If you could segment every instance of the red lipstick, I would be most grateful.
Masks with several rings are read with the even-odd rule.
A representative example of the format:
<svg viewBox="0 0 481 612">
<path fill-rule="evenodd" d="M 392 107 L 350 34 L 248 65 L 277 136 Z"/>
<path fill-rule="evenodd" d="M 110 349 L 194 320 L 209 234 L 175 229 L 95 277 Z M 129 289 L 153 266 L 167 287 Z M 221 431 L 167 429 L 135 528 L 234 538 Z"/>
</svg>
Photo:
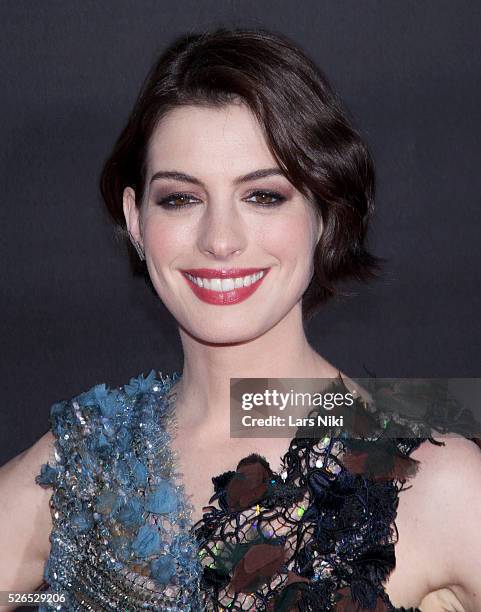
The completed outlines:
<svg viewBox="0 0 481 612">
<path fill-rule="evenodd" d="M 188 284 L 196 296 L 203 301 L 210 304 L 219 305 L 229 305 L 238 303 L 246 299 L 255 292 L 262 282 L 270 269 L 271 268 L 246 268 L 224 269 L 199 268 L 195 269 L 181 270 Z M 226 279 L 243 277 L 258 273 L 263 272 L 262 276 L 248 286 L 244 286 L 223 291 L 209 289 L 205 287 L 201 287 L 189 278 L 186 274 L 204 279 Z"/>
</svg>

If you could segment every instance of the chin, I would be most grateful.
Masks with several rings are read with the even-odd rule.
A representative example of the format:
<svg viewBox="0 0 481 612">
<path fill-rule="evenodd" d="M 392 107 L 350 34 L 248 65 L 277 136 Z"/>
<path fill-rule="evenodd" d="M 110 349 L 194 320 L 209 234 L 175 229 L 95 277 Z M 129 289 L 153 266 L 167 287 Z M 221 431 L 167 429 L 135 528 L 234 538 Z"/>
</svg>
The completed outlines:
<svg viewBox="0 0 481 612">
<path fill-rule="evenodd" d="M 251 323 L 246 325 L 246 320 L 236 316 L 235 321 L 229 322 L 225 320 L 213 319 L 211 325 L 205 318 L 199 326 L 192 325 L 192 320 L 185 324 L 179 323 L 186 333 L 203 343 L 214 344 L 236 344 L 251 341 L 266 332 L 272 325 L 262 325 L 258 322 L 254 325 Z"/>
</svg>

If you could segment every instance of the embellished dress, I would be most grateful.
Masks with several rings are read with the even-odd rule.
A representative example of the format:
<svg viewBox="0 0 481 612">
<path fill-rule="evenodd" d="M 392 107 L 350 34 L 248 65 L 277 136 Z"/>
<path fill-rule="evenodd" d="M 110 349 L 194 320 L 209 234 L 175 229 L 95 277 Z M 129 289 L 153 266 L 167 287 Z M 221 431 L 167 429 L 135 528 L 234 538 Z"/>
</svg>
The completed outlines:
<svg viewBox="0 0 481 612">
<path fill-rule="evenodd" d="M 185 494 L 170 444 L 175 426 L 175 395 L 170 392 L 179 375 L 155 375 L 154 369 L 146 377 L 142 374 L 116 390 L 100 384 L 73 398 L 53 404 L 49 417 L 55 440 L 55 460 L 42 465 L 35 483 L 52 489 L 50 504 L 53 526 L 50 536 L 51 550 L 44 569 L 43 591 L 53 598 L 38 610 L 139 612 L 145 610 L 180 612 L 211 611 L 317 612 L 373 610 L 377 612 L 403 610 L 392 605 L 383 585 L 395 565 L 396 517 L 399 494 L 416 471 L 418 463 L 408 456 L 425 440 L 441 445 L 430 437 L 383 437 L 388 421 L 359 398 L 355 405 L 372 428 L 375 419 L 380 433 L 375 440 L 350 440 L 336 434 L 319 439 L 302 437 L 302 430 L 292 439 L 279 473 L 273 472 L 265 459 L 256 454 L 243 458 L 232 470 L 213 478 L 213 496 L 207 500 L 202 520 L 193 525 L 192 509 Z"/>
</svg>

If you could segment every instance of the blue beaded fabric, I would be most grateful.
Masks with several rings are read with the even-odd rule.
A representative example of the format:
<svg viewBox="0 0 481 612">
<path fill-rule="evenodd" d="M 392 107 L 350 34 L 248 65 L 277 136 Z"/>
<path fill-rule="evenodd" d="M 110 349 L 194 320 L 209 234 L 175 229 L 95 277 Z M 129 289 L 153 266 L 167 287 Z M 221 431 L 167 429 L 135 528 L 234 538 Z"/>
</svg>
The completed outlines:
<svg viewBox="0 0 481 612">
<path fill-rule="evenodd" d="M 164 421 L 172 417 L 171 403 L 165 395 L 179 375 L 156 379 L 153 369 L 146 378 L 141 374 L 119 389 L 110 390 L 102 383 L 72 399 L 53 404 L 50 415 L 52 431 L 56 439 L 54 465 L 44 464 L 36 478 L 37 484 L 54 487 L 50 503 L 53 525 L 50 538 L 51 551 L 44 570 L 44 580 L 49 586 L 48 593 L 60 594 L 64 600 L 57 605 L 40 608 L 70 611 L 99 610 L 164 610 L 188 612 L 201 609 L 198 600 L 200 575 L 197 549 L 190 533 L 190 508 L 184 498 L 182 488 L 175 483 L 174 462 Z"/>
<path fill-rule="evenodd" d="M 179 375 L 156 376 L 153 369 L 146 377 L 141 374 L 119 389 L 109 389 L 102 383 L 69 400 L 51 406 L 51 425 L 55 440 L 55 460 L 42 466 L 35 483 L 54 489 L 50 503 L 53 524 L 50 555 L 44 568 L 44 586 L 61 601 L 38 608 L 42 612 L 49 610 L 76 611 L 127 611 L 153 610 L 177 612 L 251 610 L 269 612 L 388 611 L 405 610 L 393 606 L 383 586 L 395 563 L 397 497 L 418 466 L 408 455 L 425 440 L 442 445 L 428 437 L 357 441 L 334 436 L 316 439 L 295 435 L 282 461 L 283 469 L 275 474 L 263 457 L 254 454 L 241 460 L 235 469 L 213 478 L 212 498 L 206 500 L 203 517 L 195 526 L 170 444 L 175 425 L 175 394 L 170 393 Z M 379 416 L 372 410 L 369 419 Z"/>
</svg>

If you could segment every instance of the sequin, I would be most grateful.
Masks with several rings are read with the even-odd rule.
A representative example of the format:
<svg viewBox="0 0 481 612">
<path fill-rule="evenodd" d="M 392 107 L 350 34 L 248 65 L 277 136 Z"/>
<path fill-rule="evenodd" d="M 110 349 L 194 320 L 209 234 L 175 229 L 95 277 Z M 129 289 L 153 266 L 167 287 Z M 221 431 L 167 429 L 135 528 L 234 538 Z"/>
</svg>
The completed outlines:
<svg viewBox="0 0 481 612">
<path fill-rule="evenodd" d="M 42 465 L 35 483 L 53 488 L 51 503 L 53 527 L 50 537 L 51 551 L 44 569 L 44 580 L 48 586 L 47 592 L 61 594 L 66 598 L 64 603 L 39 608 L 40 612 L 53 609 L 61 611 L 110 610 L 162 610 L 174 612 L 196 612 L 202 609 L 199 597 L 200 568 L 195 540 L 190 534 L 191 508 L 185 499 L 181 486 L 174 485 L 175 465 L 166 423 L 171 418 L 172 408 L 167 392 L 179 377 L 176 373 L 156 380 L 153 369 L 148 376 L 139 375 L 121 389 L 110 390 L 104 385 L 98 385 L 72 399 L 54 404 L 50 412 L 51 427 L 56 439 L 54 463 Z"/>
<path fill-rule="evenodd" d="M 180 481 L 168 431 L 175 423 L 171 390 L 179 375 L 165 376 L 152 370 L 145 379 L 141 373 L 122 388 L 111 390 L 102 383 L 75 397 L 52 405 L 49 417 L 55 440 L 54 463 L 42 465 L 35 483 L 54 489 L 50 503 L 52 514 L 51 550 L 43 572 L 49 593 L 62 595 L 66 602 L 38 608 L 40 612 L 54 609 L 62 612 L 159 610 L 167 612 L 279 610 L 280 601 L 302 601 L 302 609 L 329 612 L 348 584 L 355 589 L 357 601 L 371 602 L 381 598 L 387 611 L 395 611 L 381 585 L 394 565 L 395 524 L 397 501 L 404 484 L 392 479 L 378 482 L 359 473 L 352 474 L 342 466 L 342 456 L 347 440 L 327 437 L 320 441 L 292 439 L 280 474 L 270 473 L 263 500 L 255 499 L 252 508 L 230 509 L 226 500 L 226 487 L 236 472 L 228 472 L 213 479 L 215 493 L 198 524 L 192 525 L 191 510 Z M 406 456 L 426 438 L 400 439 L 396 450 Z M 242 585 L 243 594 L 231 590 L 234 585 Z"/>
</svg>

